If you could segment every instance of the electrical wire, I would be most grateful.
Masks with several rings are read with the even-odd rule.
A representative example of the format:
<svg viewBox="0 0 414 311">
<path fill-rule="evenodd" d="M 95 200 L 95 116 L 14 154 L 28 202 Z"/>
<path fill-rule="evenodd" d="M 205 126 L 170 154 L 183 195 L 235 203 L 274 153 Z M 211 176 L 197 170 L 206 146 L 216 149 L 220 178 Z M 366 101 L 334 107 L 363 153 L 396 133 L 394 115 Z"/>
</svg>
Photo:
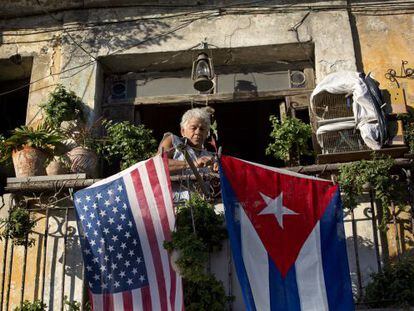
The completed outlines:
<svg viewBox="0 0 414 311">
<path fill-rule="evenodd" d="M 244 9 L 236 8 L 237 4 L 219 7 L 214 8 L 220 11 L 220 15 L 229 14 L 252 14 L 287 13 L 312 10 L 315 11 L 340 10 L 347 9 L 359 14 L 368 14 L 371 12 L 376 15 L 391 15 L 402 14 L 398 11 L 405 10 L 409 10 L 414 11 L 414 0 L 401 2 L 366 3 L 339 5 L 283 5 L 263 7 L 255 7 L 258 9 Z M 73 32 L 107 25 L 125 23 L 132 23 L 142 21 L 159 20 L 191 15 L 204 12 L 211 9 L 205 9 L 203 10 L 193 11 L 182 13 L 152 17 L 144 17 L 127 20 L 121 20 L 102 22 L 92 22 L 86 23 L 81 26 L 69 27 L 68 26 L 32 32 L 20 33 L 3 33 L 2 37 L 13 36 L 25 36 L 59 31 L 64 29 L 68 32 Z M 18 30 L 22 28 L 0 27 L 0 29 L 5 31 Z M 40 41 L 22 41 L 16 43 L 35 43 Z M 250 3 L 244 3 L 238 5 L 248 6 Z M 13 44 L 13 42 L 4 42 L 1 44 Z M 251 3 L 268 2 L 263 0 Z M 53 38 L 48 39 L 43 39 L 42 41 L 53 40 Z M 231 11 L 232 7 L 235 10 Z"/>
<path fill-rule="evenodd" d="M 130 21 L 152 20 L 155 19 L 157 20 L 167 18 L 172 18 L 182 16 L 187 16 L 192 14 L 203 13 L 207 11 L 218 10 L 222 10 L 229 9 L 235 7 L 242 7 L 260 4 L 260 3 L 271 2 L 271 0 L 255 0 L 257 1 L 243 2 L 219 6 L 203 6 L 203 9 L 197 9 L 174 14 L 154 17 L 142 17 L 137 19 L 105 22 L 92 23 L 88 23 L 85 25 L 96 26 L 107 24 L 111 24 L 126 23 Z M 132 5 L 114 6 L 109 7 L 111 10 L 119 8 L 126 9 L 124 8 L 139 7 L 152 7 L 156 8 L 161 7 L 157 5 L 135 4 L 130 4 Z M 183 6 L 165 5 L 160 6 L 167 9 L 176 8 L 178 7 L 194 8 L 194 5 Z M 100 6 L 94 7 L 85 7 L 83 6 L 76 9 L 84 11 L 85 10 L 104 9 Z M 50 13 L 57 13 L 61 11 L 73 11 L 77 8 L 70 8 L 68 9 L 64 9 L 51 11 L 49 10 Z M 7 30 L 14 30 L 8 26 Z M 18 18 L 27 17 L 31 17 L 29 16 L 21 16 Z M 15 30 L 19 30 L 22 28 L 14 28 Z M 0 30 L 6 30 L 5 28 L 0 28 Z M 168 9 L 167 13 L 167 15 L 169 11 Z M 5 19 L 3 16 L 3 20 Z M 165 12 L 161 13 L 164 14 Z"/>
<path fill-rule="evenodd" d="M 311 54 L 310 56 L 305 48 L 304 49 L 303 43 L 305 43 L 300 40 L 299 32 L 298 29 L 302 26 L 306 19 L 308 18 L 312 11 L 308 11 L 302 18 L 301 20 L 288 30 L 291 31 L 293 31 L 295 33 L 296 39 L 300 46 L 300 47 L 305 54 L 308 58 L 308 60 L 313 67 L 314 67 L 314 61 L 311 56 Z"/>
<path fill-rule="evenodd" d="M 414 1 L 412 0 L 403 1 L 399 0 L 383 0 L 375 2 L 367 1 L 359 1 L 359 3 L 351 3 L 350 6 L 357 7 L 362 7 L 366 8 L 375 7 L 385 7 L 392 8 L 397 6 L 399 7 L 409 5 L 414 3 Z M 190 9 L 194 7 L 194 5 L 172 4 L 143 4 L 135 3 L 137 4 L 119 5 L 115 5 L 110 8 L 160 8 L 169 9 Z M 254 5 L 256 5 L 265 2 L 275 2 L 273 1 L 265 0 L 261 0 L 261 1 L 243 2 L 231 4 L 225 6 L 219 7 L 221 8 L 244 7 L 249 6 L 254 7 L 258 7 Z M 53 10 L 53 13 L 69 10 L 101 9 L 103 7 L 97 6 L 80 6 L 76 7 L 57 9 Z M 200 5 L 204 8 L 203 11 L 217 9 L 218 7 L 214 5 Z M 295 7 L 305 7 L 309 9 L 310 5 L 295 5 Z M 345 8 L 348 5 L 335 5 L 337 7 Z M 329 5 L 321 5 L 324 7 L 333 7 L 334 5 L 328 4 Z M 279 5 L 270 5 L 270 7 L 281 6 Z M 31 15 L 26 15 L 24 17 L 28 17 Z M 35 13 L 34 15 L 40 15 Z M 317 8 L 316 6 L 313 7 Z"/>
<path fill-rule="evenodd" d="M 88 66 L 96 62 L 96 58 L 92 61 L 90 61 L 80 65 L 66 69 L 60 72 L 48 75 L 31 82 L 23 85 L 14 89 L 10 90 L 0 93 L 0 97 L 18 90 L 22 89 L 31 85 L 47 78 L 67 72 L 73 70 L 86 66 Z M 185 27 L 189 25 L 196 20 L 192 20 L 182 24 L 172 30 L 169 31 L 156 36 L 150 37 L 134 45 L 127 48 L 116 51 L 108 55 L 115 55 L 126 50 L 131 48 L 136 47 L 145 43 L 152 40 L 158 39 Z M 188 48 L 187 50 L 179 52 L 180 54 L 184 52 L 189 50 Z M 189 49 L 193 49 L 197 46 L 194 46 Z M 195 19 L 199 21 L 200 18 Z"/>
<path fill-rule="evenodd" d="M 109 55 L 113 55 L 118 54 L 135 47 L 154 40 L 164 37 L 188 26 L 196 21 L 207 18 L 215 16 L 217 16 L 217 15 L 216 11 L 212 13 L 206 14 L 202 16 L 192 19 L 186 22 L 181 24 L 173 29 L 159 35 L 153 37 L 147 38 L 134 45 L 126 47 L 127 48 L 120 49 L 109 54 Z"/>
<path fill-rule="evenodd" d="M 172 17 L 193 15 L 197 13 L 215 10 L 217 12 L 212 12 L 189 20 L 183 23 L 171 30 L 155 36 L 149 37 L 129 47 L 115 51 L 108 55 L 115 55 L 137 46 L 144 44 L 152 40 L 158 39 L 166 36 L 188 26 L 198 20 L 224 14 L 224 10 L 234 8 L 233 14 L 252 13 L 260 14 L 261 12 L 253 10 L 243 11 L 239 7 L 252 6 L 271 1 L 267 0 L 260 0 L 246 3 L 231 4 L 226 6 L 215 7 L 211 7 L 201 10 L 154 18 L 141 18 L 132 20 L 116 21 L 97 23 L 89 23 L 86 27 L 94 27 L 97 25 L 105 25 L 123 23 L 131 23 L 143 20 L 154 20 Z M 402 1 L 386 2 L 382 2 L 339 5 L 328 5 L 308 6 L 301 5 L 277 6 L 268 6 L 266 13 L 275 12 L 283 13 L 291 11 L 306 10 L 316 11 L 338 9 L 345 9 L 347 8 L 365 10 L 369 9 L 376 10 L 382 10 L 395 8 L 402 9 L 414 9 L 414 1 Z M 71 36 L 70 31 L 75 31 L 79 28 L 67 28 L 58 28 L 64 31 L 72 41 L 78 47 L 94 60 L 80 65 L 63 70 L 60 72 L 48 75 L 26 84 L 14 89 L 0 93 L 0 97 L 29 86 L 46 78 L 57 75 L 79 68 L 90 65 L 100 60 L 86 50 Z M 50 12 L 46 11 L 54 20 L 60 23 Z M 175 57 L 185 51 L 181 51 L 171 58 Z M 136 4 L 131 7 L 140 7 L 141 5 Z M 142 5 L 148 7 L 158 7 L 150 5 Z M 39 0 L 36 0 L 41 7 L 42 5 Z M 22 42 L 13 42 L 12 44 L 17 44 Z M 259 9 L 263 9 L 263 6 L 258 6 Z M 295 31 L 295 25 L 291 30 Z M 172 6 L 163 6 L 167 8 Z M 226 14 L 232 13 L 226 11 Z M 296 29 L 296 33 L 299 26 Z M 55 38 L 49 39 L 54 40 Z M 194 47 L 189 48 L 193 49 Z"/>
<path fill-rule="evenodd" d="M 95 61 L 89 61 L 89 62 L 76 66 L 63 70 L 57 73 L 50 74 L 46 76 L 39 78 L 29 83 L 25 84 L 22 85 L 14 89 L 0 93 L 0 96 L 3 96 L 22 89 L 27 87 L 31 85 L 47 78 L 71 71 L 73 70 L 87 66 L 88 66 L 95 63 Z"/>
<path fill-rule="evenodd" d="M 99 63 L 99 60 L 84 48 L 72 37 L 70 33 L 66 31 L 64 27 L 63 26 L 62 30 L 70 39 L 73 43 L 85 53 L 97 62 Z M 36 1 L 39 6 L 44 12 L 46 14 L 50 17 L 55 21 L 61 23 L 61 21 L 54 17 L 49 11 L 44 8 L 40 1 L 41 0 L 36 0 Z"/>
</svg>

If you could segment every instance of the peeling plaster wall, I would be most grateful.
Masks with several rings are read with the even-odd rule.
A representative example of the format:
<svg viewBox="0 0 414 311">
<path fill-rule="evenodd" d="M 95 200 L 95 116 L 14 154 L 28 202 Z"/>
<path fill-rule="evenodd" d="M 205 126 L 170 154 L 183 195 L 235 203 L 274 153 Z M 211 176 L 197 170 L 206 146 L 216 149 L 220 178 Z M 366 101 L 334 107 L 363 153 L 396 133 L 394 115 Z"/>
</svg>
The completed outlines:
<svg viewBox="0 0 414 311">
<path fill-rule="evenodd" d="M 58 24 L 48 16 L 40 18 L 31 18 L 11 20 L 0 24 L 3 29 L 21 27 L 19 34 L 29 34 L 16 36 L 16 30 L 3 30 L 3 43 L 0 47 L 0 58 L 7 58 L 18 52 L 24 56 L 33 56 L 33 65 L 27 119 L 27 123 L 36 122 L 41 116 L 37 105 L 46 100 L 48 94 L 59 82 L 73 90 L 85 101 L 92 111 L 99 108 L 99 103 L 95 101 L 96 95 L 95 89 L 100 87 L 101 74 L 97 75 L 99 71 L 96 59 L 114 54 L 132 54 L 144 56 L 149 53 L 162 52 L 174 52 L 188 49 L 199 43 L 205 38 L 212 47 L 225 48 L 240 48 L 252 46 L 280 45 L 300 42 L 314 42 L 314 54 L 307 57 L 315 60 L 316 77 L 318 81 L 328 73 L 343 69 L 355 70 L 355 59 L 348 13 L 344 10 L 329 12 L 312 12 L 298 29 L 298 36 L 291 30 L 305 15 L 307 11 L 284 14 L 279 13 L 253 14 L 220 14 L 216 11 L 209 11 L 191 15 L 186 15 L 170 18 L 143 20 L 127 23 L 117 23 L 91 27 L 86 23 L 143 18 L 137 15 L 134 9 L 103 9 L 101 10 L 69 11 L 54 15 L 56 20 L 62 20 L 67 30 L 63 32 Z"/>
<path fill-rule="evenodd" d="M 298 38 L 291 29 L 303 19 L 308 11 L 285 13 L 220 14 L 216 10 L 170 18 L 155 11 L 144 12 L 133 8 L 113 8 L 94 10 L 61 11 L 54 15 L 55 21 L 49 16 L 18 18 L 0 22 L 0 59 L 6 59 L 16 53 L 33 58 L 27 118 L 27 123 L 35 124 L 42 118 L 38 105 L 46 100 L 49 93 L 59 82 L 76 92 L 91 109 L 91 120 L 100 114 L 100 108 L 105 66 L 95 60 L 113 54 L 133 55 L 143 59 L 152 53 L 164 52 L 173 54 L 193 47 L 205 38 L 213 48 L 233 49 L 254 46 L 285 45 L 300 42 L 313 42 L 314 53 L 308 56 L 314 60 L 316 78 L 318 82 L 329 73 L 341 70 L 356 70 L 356 61 L 349 17 L 346 9 L 331 11 L 312 11 L 298 28 Z M 414 67 L 413 39 L 414 17 L 409 14 L 398 14 L 379 16 L 354 13 L 357 35 L 361 49 L 361 59 L 365 72 L 372 72 L 383 88 L 392 88 L 396 85 L 385 79 L 384 74 L 390 68 L 396 69 L 398 75 L 402 59 L 409 62 L 408 67 Z M 61 286 L 63 243 L 61 232 L 62 214 L 56 213 L 48 228 L 55 234 L 48 240 L 45 295 L 49 299 L 45 302 L 58 310 L 61 298 L 50 295 L 54 290 L 57 294 Z M 27 285 L 25 299 L 39 297 L 40 290 L 37 284 L 41 278 L 39 268 L 42 264 L 44 221 L 40 221 L 36 229 L 37 246 L 29 251 L 29 269 L 26 276 Z M 65 292 L 72 299 L 81 300 L 81 275 L 79 264 L 80 253 L 75 230 L 72 235 L 71 254 L 67 259 L 68 267 L 65 277 Z M 375 271 L 376 263 L 373 256 L 371 221 L 362 214 L 356 216 L 365 220 L 358 223 L 359 246 L 364 264 L 362 268 L 364 285 L 370 272 Z M 11 298 L 14 307 L 19 301 L 21 274 L 22 250 L 15 250 L 15 269 L 12 276 Z M 227 259 L 226 247 L 220 255 L 212 260 L 212 269 L 222 276 L 228 275 L 228 266 L 221 263 Z M 353 281 L 355 288 L 355 268 L 350 223 L 347 222 L 346 230 Z M 406 89 L 408 104 L 414 105 L 414 80 L 402 79 L 399 84 Z M 233 290 L 236 295 L 235 310 L 243 307 L 233 269 Z M 125 20 L 136 20 L 128 23 L 115 23 L 92 27 L 89 23 Z M 347 1 L 326 1 L 321 3 L 346 4 Z M 70 228 L 76 227 L 71 214 Z M 280 1 L 286 4 L 299 1 Z M 142 19 L 151 16 L 160 19 Z M 6 209 L 2 209 L 0 214 L 4 214 Z M 66 31 L 60 29 L 64 24 Z M 1 254 L 3 246 L 0 242 Z M 55 9 L 53 5 L 47 8 Z M 363 209 L 357 209 L 361 214 Z"/>
<path fill-rule="evenodd" d="M 62 23 L 57 23 L 48 16 L 16 19 L 0 22 L 2 41 L 0 48 L 0 59 L 6 59 L 16 53 L 33 58 L 26 124 L 37 124 L 42 117 L 39 105 L 47 99 L 49 93 L 59 82 L 76 92 L 91 109 L 90 122 L 99 115 L 105 66 L 95 60 L 114 54 L 122 54 L 145 58 L 149 53 L 166 52 L 173 54 L 193 47 L 205 38 L 212 47 L 228 49 L 259 46 L 295 44 L 302 42 L 312 42 L 315 54 L 307 56 L 315 62 L 315 74 L 318 81 L 328 74 L 338 70 L 356 70 L 355 59 L 351 30 L 347 11 L 341 10 L 309 13 L 298 30 L 298 38 L 291 29 L 306 16 L 307 11 L 291 13 L 237 14 L 220 15 L 216 11 L 200 13 L 196 15 L 137 21 L 129 23 L 117 23 L 91 27 L 87 23 L 131 19 L 141 19 L 146 16 L 137 15 L 136 10 L 126 8 L 60 12 L 53 16 Z M 57 310 L 60 306 L 60 297 L 52 296 L 52 292 L 58 293 L 61 287 L 63 243 L 61 232 L 62 215 L 57 213 L 51 221 L 49 230 L 55 234 L 48 240 L 47 255 L 45 294 L 47 304 Z M 24 298 L 31 299 L 40 295 L 40 290 L 37 284 L 42 278 L 38 269 L 42 264 L 42 245 L 45 222 L 40 221 L 36 229 L 37 246 L 29 251 L 28 262 L 30 269 L 26 275 L 27 286 Z M 73 244 L 72 255 L 67 258 L 68 269 L 65 275 L 65 293 L 72 299 L 81 300 L 81 287 L 79 262 L 80 258 L 78 245 Z M 23 254 L 19 249 L 15 257 L 16 269 L 12 275 L 11 298 L 14 307 L 19 301 L 21 269 L 17 263 L 22 262 Z M 235 310 L 243 309 L 239 290 L 233 269 L 233 285 L 238 297 L 235 303 Z M 147 12 L 151 16 L 157 16 L 155 12 Z M 70 226 L 75 228 L 75 223 L 71 220 Z M 335 3 L 344 3 L 347 1 L 335 1 Z M 225 252 L 219 258 L 226 258 Z M 217 271 L 223 275 L 229 272 Z M 66 32 L 60 28 L 65 25 Z M 218 264 L 221 268 L 227 265 Z"/>
<path fill-rule="evenodd" d="M 315 63 L 316 81 L 317 83 L 328 74 L 334 72 L 342 70 L 349 70 L 354 71 L 356 70 L 354 49 L 349 21 L 349 17 L 347 13 L 343 12 L 321 12 L 311 20 L 311 31 L 312 39 L 315 43 Z"/>
<path fill-rule="evenodd" d="M 365 73 L 371 72 L 380 83 L 380 89 L 392 89 L 397 88 L 397 84 L 385 78 L 386 72 L 390 69 L 394 69 L 399 76 L 401 72 L 401 61 L 404 60 L 409 63 L 404 68 L 414 68 L 414 48 L 412 42 L 414 42 L 414 15 L 395 12 L 389 12 L 389 15 L 378 16 L 355 14 L 355 18 L 361 51 L 361 58 L 363 69 Z M 387 235 L 389 251 L 391 256 L 397 256 L 398 252 L 397 243 L 400 243 L 403 250 L 407 248 L 408 245 L 412 244 L 413 236 L 408 230 L 403 230 L 401 226 L 397 233 L 393 225 L 390 225 Z M 400 85 L 405 91 L 406 102 L 409 107 L 414 108 L 414 79 L 402 78 L 397 78 Z M 409 219 L 409 215 L 404 213 L 400 213 L 401 218 Z M 400 241 L 395 240 L 397 234 L 399 237 Z"/>
<path fill-rule="evenodd" d="M 379 16 L 356 14 L 355 17 L 360 43 L 363 68 L 366 73 L 371 72 L 380 83 L 380 87 L 385 89 L 396 88 L 396 84 L 385 78 L 385 74 L 388 69 L 394 69 L 398 75 L 400 75 L 401 61 L 404 60 L 408 61 L 407 67 L 414 68 L 414 48 L 412 42 L 414 42 L 414 15 L 410 14 L 394 14 Z M 406 93 L 407 104 L 414 108 L 414 79 L 398 79 L 400 86 L 404 88 Z"/>
</svg>

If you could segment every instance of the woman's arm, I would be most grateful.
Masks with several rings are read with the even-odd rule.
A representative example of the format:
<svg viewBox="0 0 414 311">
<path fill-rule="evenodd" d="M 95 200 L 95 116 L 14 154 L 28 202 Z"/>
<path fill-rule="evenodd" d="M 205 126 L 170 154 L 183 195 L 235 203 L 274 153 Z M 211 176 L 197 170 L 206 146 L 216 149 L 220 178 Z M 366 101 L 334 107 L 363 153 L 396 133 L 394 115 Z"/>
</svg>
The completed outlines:
<svg viewBox="0 0 414 311">
<path fill-rule="evenodd" d="M 177 160 L 172 159 L 172 158 L 174 154 L 174 150 L 172 140 L 172 135 L 168 135 L 170 136 L 165 137 L 161 142 L 158 149 L 158 154 L 159 154 L 163 151 L 167 152 L 168 164 L 169 169 L 170 173 L 176 173 L 185 169 L 189 167 L 187 163 L 185 161 Z"/>
<path fill-rule="evenodd" d="M 174 150 L 172 140 L 172 135 L 169 135 L 162 140 L 159 146 L 158 151 L 158 155 L 163 151 L 167 152 L 168 164 L 169 169 L 170 173 L 176 173 L 180 172 L 185 169 L 189 168 L 189 164 L 185 161 L 172 159 L 174 154 Z M 195 167 L 199 168 L 200 167 L 205 167 L 211 165 L 213 162 L 213 158 L 208 156 L 204 156 L 197 159 L 194 163 Z"/>
</svg>

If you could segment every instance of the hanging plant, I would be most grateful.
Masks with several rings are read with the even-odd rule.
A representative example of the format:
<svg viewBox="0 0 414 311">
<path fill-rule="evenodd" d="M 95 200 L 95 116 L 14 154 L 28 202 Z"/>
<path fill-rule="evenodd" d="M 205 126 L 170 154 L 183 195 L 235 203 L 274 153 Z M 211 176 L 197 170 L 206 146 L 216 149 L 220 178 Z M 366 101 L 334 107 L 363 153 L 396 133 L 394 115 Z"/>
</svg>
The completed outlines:
<svg viewBox="0 0 414 311">
<path fill-rule="evenodd" d="M 184 281 L 185 294 L 184 297 L 185 310 L 191 311 L 208 310 L 219 311 L 226 310 L 226 304 L 229 300 L 225 293 L 225 291 L 222 283 L 215 278 L 213 274 L 203 274 L 203 277 L 197 282 L 186 279 Z"/>
<path fill-rule="evenodd" d="M 0 219 L 0 224 L 4 227 L 2 232 L 0 234 L 0 238 L 7 238 L 12 239 L 15 245 L 21 245 L 29 247 L 33 246 L 36 241 L 32 238 L 28 238 L 28 235 L 35 226 L 37 222 L 31 218 L 29 211 L 24 208 L 17 207 L 12 209 L 8 217 L 10 218 Z"/>
<path fill-rule="evenodd" d="M 272 124 L 272 131 L 270 134 L 271 142 L 266 149 L 266 155 L 270 155 L 278 159 L 284 160 L 289 165 L 294 165 L 299 164 L 299 160 L 302 155 L 311 155 L 312 153 L 308 148 L 308 142 L 312 134 L 311 126 L 296 118 L 287 117 L 281 123 L 276 116 L 272 115 L 269 119 Z"/>
<path fill-rule="evenodd" d="M 214 275 L 206 272 L 206 268 L 209 257 L 209 253 L 221 250 L 222 242 L 227 236 L 224 226 L 224 218 L 222 214 L 216 214 L 213 206 L 197 194 L 192 194 L 191 198 L 184 205 L 177 207 L 176 222 L 177 229 L 173 232 L 171 241 L 165 241 L 164 246 L 169 252 L 178 251 L 179 255 L 176 263 L 183 278 L 184 286 L 184 297 L 186 310 L 224 310 L 229 299 L 225 294 L 224 288 L 222 283 L 216 279 Z"/>
<path fill-rule="evenodd" d="M 340 170 L 339 181 L 341 188 L 344 207 L 350 209 L 355 208 L 357 204 L 357 197 L 363 193 L 365 186 L 371 188 L 376 199 L 380 201 L 382 208 L 382 216 L 380 227 L 385 230 L 389 214 L 389 208 L 392 199 L 398 199 L 392 196 L 396 191 L 395 187 L 396 187 L 391 175 L 391 169 L 394 164 L 394 160 L 390 158 L 380 158 L 375 155 L 372 161 L 363 160 L 349 164 L 341 166 Z"/>
</svg>

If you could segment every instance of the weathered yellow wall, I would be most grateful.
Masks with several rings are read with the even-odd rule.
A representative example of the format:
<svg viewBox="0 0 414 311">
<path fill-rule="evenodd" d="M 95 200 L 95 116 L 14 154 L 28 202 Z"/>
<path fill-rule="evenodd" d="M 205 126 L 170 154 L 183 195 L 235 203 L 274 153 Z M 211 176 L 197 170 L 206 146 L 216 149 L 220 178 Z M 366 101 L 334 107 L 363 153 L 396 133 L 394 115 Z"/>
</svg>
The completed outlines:
<svg viewBox="0 0 414 311">
<path fill-rule="evenodd" d="M 404 60 L 408 62 L 405 68 L 414 68 L 414 49 L 413 45 L 414 39 L 414 16 L 411 14 L 394 14 L 388 12 L 393 15 L 374 16 L 359 14 L 354 14 L 355 17 L 361 51 L 362 63 L 365 73 L 372 72 L 376 80 L 380 82 L 380 89 L 387 89 L 397 88 L 397 84 L 386 79 L 385 75 L 388 69 L 394 69 L 398 75 L 400 75 L 401 65 L 401 61 Z M 397 243 L 400 243 L 402 249 L 407 249 L 412 245 L 413 237 L 410 233 L 408 221 L 410 215 L 402 213 L 398 222 L 398 233 L 400 240 L 396 240 L 395 227 L 393 224 L 389 224 L 387 234 L 389 250 L 391 256 L 397 256 Z M 400 85 L 405 91 L 407 104 L 414 108 L 414 79 L 401 78 L 397 78 Z"/>
<path fill-rule="evenodd" d="M 68 216 L 67 239 L 65 245 L 64 240 L 65 225 L 64 221 L 65 217 L 65 210 L 51 210 L 49 216 L 49 229 L 47 242 L 45 276 L 44 289 L 44 301 L 50 310 L 59 310 L 62 302 L 61 294 L 63 290 L 65 294 L 71 300 L 81 301 L 82 297 L 82 263 L 79 242 L 74 213 L 74 209 L 70 209 Z M 37 220 L 37 224 L 33 231 L 29 237 L 34 239 L 34 245 L 28 249 L 26 263 L 25 287 L 24 292 L 24 300 L 32 301 L 35 299 L 41 299 L 42 289 L 44 244 L 46 221 L 46 216 L 44 211 L 42 212 L 32 212 L 32 217 Z M 7 310 L 12 310 L 20 304 L 22 283 L 22 275 L 24 268 L 24 246 L 14 246 L 12 269 L 10 281 L 10 286 L 8 281 L 10 268 L 9 262 L 11 253 L 10 242 L 6 258 L 6 266 L 5 275 L 0 274 L 0 282 L 5 278 L 5 291 L 3 299 L 3 310 L 6 310 L 6 293 L 8 288 L 10 288 L 9 299 L 9 306 Z M 62 285 L 63 253 L 66 249 L 65 278 L 64 291 Z M 3 260 L 4 240 L 0 242 L 0 272 L 3 268 Z M 0 217 L 4 217 L 6 212 L 0 210 Z"/>
<path fill-rule="evenodd" d="M 397 88 L 396 84 L 391 82 L 385 78 L 385 74 L 390 67 L 395 70 L 398 76 L 400 74 L 401 60 L 409 61 L 407 67 L 414 68 L 414 49 L 413 45 L 414 39 L 414 18 L 412 14 L 387 15 L 381 16 L 369 16 L 356 13 L 355 18 L 360 42 L 363 66 L 366 73 L 373 72 L 375 79 L 379 81 L 381 89 Z M 414 79 L 399 79 L 400 86 L 404 88 L 406 92 L 407 103 L 414 108 Z"/>
</svg>

